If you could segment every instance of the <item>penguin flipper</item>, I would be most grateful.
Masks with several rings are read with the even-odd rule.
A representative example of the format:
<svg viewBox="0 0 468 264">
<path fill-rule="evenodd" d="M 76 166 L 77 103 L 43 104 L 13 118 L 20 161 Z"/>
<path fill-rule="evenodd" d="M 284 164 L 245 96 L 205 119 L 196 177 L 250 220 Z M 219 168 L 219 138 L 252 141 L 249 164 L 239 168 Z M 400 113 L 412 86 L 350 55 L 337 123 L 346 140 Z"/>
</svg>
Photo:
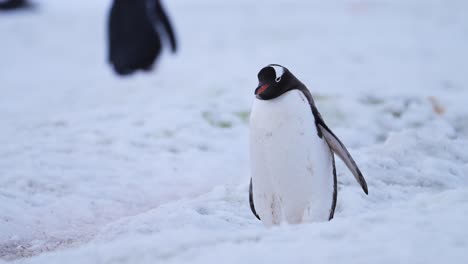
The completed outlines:
<svg viewBox="0 0 468 264">
<path fill-rule="evenodd" d="M 159 0 L 147 0 L 148 2 L 149 9 L 149 13 L 148 13 L 155 27 L 158 28 L 162 27 L 164 31 L 165 35 L 169 40 L 172 52 L 176 52 L 177 48 L 177 44 L 175 34 L 171 23 L 168 16 Z"/>
<path fill-rule="evenodd" d="M 333 187 L 334 187 L 333 191 L 333 195 L 331 208 L 330 210 L 329 221 L 333 219 L 336 207 L 337 199 L 337 177 L 336 172 L 335 159 L 334 155 L 332 155 L 333 173 Z"/>
<path fill-rule="evenodd" d="M 254 205 L 253 197 L 253 193 L 252 178 L 250 179 L 249 192 L 249 202 L 252 213 L 255 215 L 258 220 L 261 220 L 256 211 Z"/>
<path fill-rule="evenodd" d="M 297 87 L 305 95 L 309 102 L 313 114 L 318 135 L 320 138 L 324 137 L 327 143 L 333 152 L 338 155 L 352 173 L 357 181 L 360 185 L 365 193 L 368 194 L 367 184 L 361 172 L 353 158 L 344 145 L 325 123 L 320 113 L 316 107 L 312 96 L 309 90 L 302 84 Z"/>
<path fill-rule="evenodd" d="M 368 194 L 367 184 L 361 172 L 353 158 L 344 145 L 333 132 L 329 129 L 325 123 L 321 120 L 318 125 L 326 141 L 334 153 L 338 155 L 352 173 L 357 181 L 361 186 L 364 192 Z"/>
</svg>

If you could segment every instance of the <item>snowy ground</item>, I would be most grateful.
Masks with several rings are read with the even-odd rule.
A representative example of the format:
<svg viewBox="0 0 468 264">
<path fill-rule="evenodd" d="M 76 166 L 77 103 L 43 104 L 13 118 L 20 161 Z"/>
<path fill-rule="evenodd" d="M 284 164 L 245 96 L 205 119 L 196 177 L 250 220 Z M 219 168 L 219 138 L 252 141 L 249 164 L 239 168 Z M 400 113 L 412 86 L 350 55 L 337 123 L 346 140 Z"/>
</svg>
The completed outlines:
<svg viewBox="0 0 468 264">
<path fill-rule="evenodd" d="M 250 1 L 180 0 L 164 1 L 173 19 L 182 46 L 178 56 L 164 56 L 155 73 L 123 79 L 114 76 L 105 62 L 105 22 L 109 1 L 79 1 L 41 0 L 35 10 L 0 15 L 0 259 L 30 263 L 325 263 L 466 263 L 468 258 L 468 108 L 466 104 L 468 96 L 468 2 L 434 0 Z M 248 114 L 259 69 L 268 63 L 280 63 L 290 68 L 312 91 L 326 121 L 349 147 L 369 184 L 369 196 L 364 195 L 342 163 L 338 163 L 339 185 L 338 206 L 334 221 L 266 229 L 251 213 L 247 201 L 249 172 L 248 147 Z"/>
</svg>

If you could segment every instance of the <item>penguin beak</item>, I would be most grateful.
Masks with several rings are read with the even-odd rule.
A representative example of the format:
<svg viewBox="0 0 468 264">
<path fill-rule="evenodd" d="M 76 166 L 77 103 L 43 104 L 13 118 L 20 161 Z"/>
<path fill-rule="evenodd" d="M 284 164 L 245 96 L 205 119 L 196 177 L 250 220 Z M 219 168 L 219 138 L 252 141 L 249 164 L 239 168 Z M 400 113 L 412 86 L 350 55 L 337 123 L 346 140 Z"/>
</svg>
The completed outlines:
<svg viewBox="0 0 468 264">
<path fill-rule="evenodd" d="M 265 84 L 260 83 L 258 87 L 256 88 L 255 93 L 255 94 L 257 97 L 265 91 L 270 85 L 269 83 Z"/>
</svg>

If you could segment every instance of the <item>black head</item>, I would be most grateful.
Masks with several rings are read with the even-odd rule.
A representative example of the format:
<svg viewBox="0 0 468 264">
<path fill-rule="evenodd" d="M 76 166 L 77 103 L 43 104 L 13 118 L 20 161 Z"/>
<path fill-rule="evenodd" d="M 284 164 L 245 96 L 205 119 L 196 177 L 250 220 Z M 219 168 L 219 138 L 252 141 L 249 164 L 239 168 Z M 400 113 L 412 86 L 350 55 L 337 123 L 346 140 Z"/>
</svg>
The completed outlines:
<svg viewBox="0 0 468 264">
<path fill-rule="evenodd" d="M 258 74 L 258 78 L 259 82 L 258 86 L 255 90 L 255 94 L 258 99 L 263 100 L 268 100 L 273 99 L 283 94 L 288 91 L 299 88 L 298 87 L 303 84 L 286 68 L 280 65 L 276 64 L 271 64 L 263 68 L 262 68 Z"/>
</svg>

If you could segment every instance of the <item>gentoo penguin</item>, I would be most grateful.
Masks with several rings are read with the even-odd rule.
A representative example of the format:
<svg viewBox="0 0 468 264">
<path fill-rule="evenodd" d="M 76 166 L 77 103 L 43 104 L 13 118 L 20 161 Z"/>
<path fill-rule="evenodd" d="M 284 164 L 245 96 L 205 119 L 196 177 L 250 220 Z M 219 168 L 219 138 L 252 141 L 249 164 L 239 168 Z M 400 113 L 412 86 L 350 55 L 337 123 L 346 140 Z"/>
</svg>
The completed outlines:
<svg viewBox="0 0 468 264">
<path fill-rule="evenodd" d="M 111 9 L 109 17 L 108 30 L 109 60 L 117 74 L 122 75 L 127 75 L 139 70 L 150 70 L 154 62 L 158 57 L 161 51 L 162 44 L 161 39 L 168 39 L 172 52 L 176 52 L 176 41 L 173 29 L 168 17 L 163 8 L 159 0 L 114 0 Z"/>
<path fill-rule="evenodd" d="M 351 171 L 365 193 L 368 194 L 367 183 L 352 157 L 343 144 L 325 123 L 316 107 L 310 92 L 287 68 L 276 64 L 272 64 L 262 68 L 258 74 L 259 85 L 255 90 L 255 97 L 250 117 L 250 141 L 251 177 L 249 192 L 250 207 L 254 215 L 267 226 L 279 224 L 284 222 L 292 224 L 310 221 L 324 221 L 333 219 L 337 197 L 337 181 L 334 154 L 337 154 Z"/>
</svg>

